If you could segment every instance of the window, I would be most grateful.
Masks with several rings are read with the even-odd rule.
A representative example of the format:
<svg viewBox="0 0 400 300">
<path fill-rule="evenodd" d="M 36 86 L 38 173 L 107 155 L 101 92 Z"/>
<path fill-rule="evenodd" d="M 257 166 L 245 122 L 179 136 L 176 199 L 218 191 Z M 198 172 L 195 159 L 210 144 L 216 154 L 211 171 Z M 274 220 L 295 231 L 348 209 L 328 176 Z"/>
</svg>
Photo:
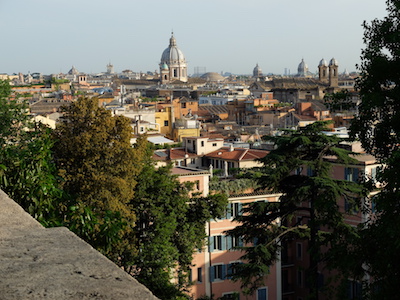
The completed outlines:
<svg viewBox="0 0 400 300">
<path fill-rule="evenodd" d="M 227 209 L 227 218 L 233 218 L 237 216 L 241 215 L 242 205 L 242 203 L 238 202 L 234 203 L 229 203 Z"/>
<path fill-rule="evenodd" d="M 302 287 L 303 283 L 303 271 L 301 270 L 297 270 L 297 283 L 299 287 Z"/>
<path fill-rule="evenodd" d="M 296 258 L 298 259 L 302 259 L 302 243 L 296 243 Z"/>
<path fill-rule="evenodd" d="M 196 162 L 196 159 L 194 158 L 192 158 L 190 163 L 193 164 L 197 163 Z"/>
<path fill-rule="evenodd" d="M 181 104 L 181 108 L 186 108 L 186 102 L 182 103 Z"/>
<path fill-rule="evenodd" d="M 204 147 L 204 141 L 201 141 L 201 147 Z"/>
<path fill-rule="evenodd" d="M 314 170 L 310 167 L 308 167 L 307 170 L 307 176 L 312 177 L 315 175 L 315 174 Z"/>
<path fill-rule="evenodd" d="M 169 124 L 168 120 L 165 120 L 164 122 L 164 126 L 168 126 Z"/>
<path fill-rule="evenodd" d="M 257 300 L 268 300 L 268 292 L 267 287 L 264 287 L 257 289 Z"/>
<path fill-rule="evenodd" d="M 200 182 L 201 181 L 197 180 L 195 181 L 194 182 L 194 189 L 196 190 L 200 190 Z"/>
<path fill-rule="evenodd" d="M 221 250 L 223 249 L 222 242 L 222 237 L 220 234 L 219 236 L 215 236 L 213 237 L 214 239 L 214 249 L 217 250 Z"/>
<path fill-rule="evenodd" d="M 371 169 L 371 179 L 374 181 L 376 181 L 377 169 L 377 167 L 375 167 Z"/>
<path fill-rule="evenodd" d="M 357 203 L 354 199 L 350 199 L 350 202 L 349 200 L 345 198 L 344 201 L 344 209 L 346 213 L 353 214 L 357 214 L 358 212 L 358 207 Z"/>
<path fill-rule="evenodd" d="M 192 141 L 191 140 L 187 140 L 187 141 L 190 145 Z"/>
<path fill-rule="evenodd" d="M 299 167 L 295 169 L 294 172 L 295 175 L 301 175 L 303 168 L 301 167 Z"/>
<path fill-rule="evenodd" d="M 227 246 L 227 250 L 234 250 L 233 248 L 237 247 L 241 247 L 243 246 L 243 242 L 242 238 L 233 236 L 226 236 Z"/>
<path fill-rule="evenodd" d="M 237 273 L 236 264 L 238 263 L 230 263 L 229 265 L 228 263 L 227 270 L 227 278 L 230 279 L 233 277 L 231 276 Z"/>
<path fill-rule="evenodd" d="M 215 147 L 217 146 L 217 143 L 212 143 L 212 146 Z"/>
<path fill-rule="evenodd" d="M 218 235 L 214 236 L 209 237 L 209 252 L 218 251 L 226 250 L 226 236 Z"/>
<path fill-rule="evenodd" d="M 345 178 L 344 179 L 349 181 L 358 182 L 358 169 L 356 168 L 346 167 L 344 170 L 345 174 L 344 175 Z"/>
<path fill-rule="evenodd" d="M 218 280 L 224 280 L 226 275 L 226 266 L 222 264 L 217 264 L 219 265 L 214 265 L 210 267 L 210 281 L 212 282 Z"/>
<path fill-rule="evenodd" d="M 202 281 L 203 283 L 202 274 L 202 268 L 200 267 L 198 268 L 197 269 L 197 282 L 201 283 Z"/>
<path fill-rule="evenodd" d="M 226 300 L 240 300 L 240 294 L 236 292 L 232 292 L 228 293 L 223 293 L 222 297 L 217 299 Z"/>
<path fill-rule="evenodd" d="M 362 285 L 360 282 L 352 281 L 349 280 L 347 283 L 347 295 L 348 299 L 362 299 Z"/>
<path fill-rule="evenodd" d="M 318 273 L 318 288 L 322 288 L 324 285 L 324 275 L 322 273 Z"/>
</svg>

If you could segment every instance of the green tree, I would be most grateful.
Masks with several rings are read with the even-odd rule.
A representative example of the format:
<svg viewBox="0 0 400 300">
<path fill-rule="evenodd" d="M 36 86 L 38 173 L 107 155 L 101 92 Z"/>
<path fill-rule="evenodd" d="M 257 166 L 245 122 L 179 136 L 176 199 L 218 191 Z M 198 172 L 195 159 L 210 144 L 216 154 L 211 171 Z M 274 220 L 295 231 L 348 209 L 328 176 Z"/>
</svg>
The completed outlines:
<svg viewBox="0 0 400 300">
<path fill-rule="evenodd" d="M 329 93 L 324 96 L 324 101 L 325 103 L 328 107 L 331 112 L 341 112 L 351 110 L 355 110 L 356 106 L 355 102 L 352 101 L 352 94 L 347 90 L 343 90 L 338 92 L 333 93 Z"/>
<path fill-rule="evenodd" d="M 133 196 L 133 190 L 136 184 L 136 178 L 141 168 L 135 161 L 138 154 L 131 146 L 132 128 L 128 119 L 122 116 L 113 117 L 110 112 L 99 106 L 97 99 L 81 98 L 69 106 L 63 108 L 64 116 L 54 132 L 54 155 L 62 182 L 62 187 L 68 196 L 64 199 L 62 208 L 67 226 L 96 248 L 118 263 L 126 252 L 136 251 L 130 242 L 135 216 L 130 202 Z"/>
<path fill-rule="evenodd" d="M 31 117 L 28 114 L 28 105 L 25 101 L 11 98 L 11 88 L 7 80 L 0 80 L 0 140 L 0 144 L 3 146 L 7 144 L 17 144 L 20 140 L 24 138 L 27 132 L 25 129 L 29 129 L 33 126 L 33 122 L 29 122 Z"/>
<path fill-rule="evenodd" d="M 284 245 L 296 239 L 304 239 L 308 241 L 308 249 L 310 256 L 310 265 L 308 269 L 310 286 L 310 299 L 318 299 L 319 290 L 318 281 L 318 273 L 325 266 L 333 267 L 331 252 L 356 234 L 355 229 L 345 223 L 343 212 L 339 211 L 338 200 L 344 196 L 355 208 L 359 206 L 361 197 L 365 192 L 363 187 L 357 183 L 331 178 L 332 158 L 336 163 L 347 164 L 355 160 L 349 156 L 350 152 L 340 147 L 341 138 L 326 135 L 322 132 L 327 129 L 327 122 L 317 122 L 295 131 L 287 131 L 281 136 L 264 138 L 275 142 L 276 149 L 272 151 L 262 160 L 264 164 L 264 176 L 260 177 L 260 182 L 265 189 L 281 195 L 278 202 L 258 202 L 250 204 L 244 207 L 244 214 L 235 218 L 241 224 L 227 233 L 231 235 L 241 237 L 249 245 L 243 248 L 245 252 L 242 258 L 247 263 L 236 265 L 237 271 L 234 279 L 242 281 L 242 286 L 250 292 L 254 292 L 268 273 L 271 265 L 278 260 L 278 256 Z M 307 226 L 297 224 L 294 217 L 301 212 L 308 222 Z M 331 250 L 325 251 L 321 250 L 323 246 L 329 246 Z M 329 156 L 330 160 L 325 159 Z"/>
<path fill-rule="evenodd" d="M 156 168 L 151 158 L 152 151 L 148 151 L 146 155 L 140 163 L 143 164 L 143 168 L 137 179 L 138 183 L 135 189 L 135 195 L 132 203 L 137 219 L 135 231 L 138 251 L 137 255 L 133 258 L 129 271 L 140 282 L 144 284 L 158 297 L 162 299 L 176 299 L 180 297 L 186 297 L 184 291 L 190 285 L 189 274 L 194 251 L 204 246 L 205 236 L 205 225 L 208 220 L 222 215 L 227 205 L 227 197 L 223 195 L 214 195 L 207 197 L 189 197 L 190 185 L 181 184 L 176 177 L 171 175 L 171 166 Z M 136 143 L 143 143 L 143 137 Z"/>
<path fill-rule="evenodd" d="M 27 103 L 11 97 L 11 88 L 8 81 L 0 80 L 0 159 L 1 163 L 0 186 L 9 196 L 17 202 L 28 212 L 45 226 L 50 226 L 60 224 L 59 216 L 57 207 L 62 193 L 57 187 L 57 183 L 55 175 L 56 171 L 53 163 L 51 150 L 52 144 L 50 129 L 40 124 L 35 123 L 29 115 Z"/>
<path fill-rule="evenodd" d="M 399 212 L 400 202 L 400 149 L 400 50 L 400 1 L 396 0 L 386 0 L 388 15 L 380 20 L 376 19 L 369 23 L 364 22 L 364 39 L 365 47 L 362 51 L 362 62 L 360 66 L 361 72 L 357 85 L 360 91 L 361 103 L 358 108 L 359 112 L 354 121 L 351 128 L 354 135 L 360 139 L 364 148 L 370 153 L 374 155 L 383 166 L 379 179 L 381 183 L 381 191 L 374 199 L 378 213 L 361 232 L 361 238 L 354 254 L 357 259 L 358 266 L 351 266 L 353 270 L 359 271 L 354 275 L 360 277 L 369 275 L 372 281 L 365 285 L 367 295 L 373 299 L 392 299 L 397 298 L 398 290 L 397 286 L 400 281 L 400 260 L 398 256 L 391 254 L 400 252 L 400 216 Z"/>
</svg>

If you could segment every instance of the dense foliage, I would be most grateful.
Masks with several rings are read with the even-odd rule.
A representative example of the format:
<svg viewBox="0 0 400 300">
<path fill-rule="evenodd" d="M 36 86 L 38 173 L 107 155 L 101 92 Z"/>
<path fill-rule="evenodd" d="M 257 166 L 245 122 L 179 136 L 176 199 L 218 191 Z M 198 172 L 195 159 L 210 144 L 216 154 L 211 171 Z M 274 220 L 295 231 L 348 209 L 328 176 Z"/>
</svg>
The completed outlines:
<svg viewBox="0 0 400 300">
<path fill-rule="evenodd" d="M 191 185 L 179 183 L 178 178 L 171 176 L 171 166 L 156 168 L 152 160 L 152 149 L 145 136 L 138 137 L 136 145 L 131 147 L 132 129 L 129 119 L 121 116 L 112 117 L 110 112 L 98 106 L 98 99 L 81 98 L 63 109 L 63 117 L 55 130 L 33 122 L 27 111 L 27 103 L 11 98 L 11 90 L 7 81 L 0 81 L 0 172 L 0 187 L 45 226 L 66 226 L 107 256 L 144 284 L 161 299 L 187 298 L 184 292 L 190 284 L 189 273 L 194 251 L 204 246 L 206 221 L 223 215 L 227 204 L 227 196 L 218 194 L 205 197 L 194 194 L 190 197 Z"/>
<path fill-rule="evenodd" d="M 353 112 L 356 108 L 356 103 L 353 102 L 352 98 L 352 94 L 347 90 L 342 90 L 335 93 L 329 93 L 324 96 L 324 102 L 329 109 L 330 112 L 340 112 L 352 110 Z"/>
<path fill-rule="evenodd" d="M 277 202 L 258 202 L 245 206 L 243 215 L 235 218 L 241 224 L 227 233 L 231 235 L 242 237 L 247 244 L 243 258 L 247 263 L 237 265 L 238 271 L 234 278 L 242 280 L 242 286 L 252 292 L 263 282 L 264 276 L 268 274 L 269 268 L 279 257 L 282 246 L 295 239 L 303 239 L 308 241 L 310 257 L 310 265 L 308 269 L 310 286 L 310 299 L 317 299 L 318 288 L 318 272 L 327 265 L 333 266 L 331 251 L 336 251 L 336 247 L 342 248 L 342 243 L 355 234 L 355 229 L 344 222 L 344 211 L 339 208 L 338 201 L 342 196 L 355 207 L 359 207 L 361 198 L 365 191 L 363 187 L 357 183 L 331 178 L 332 160 L 336 163 L 347 164 L 355 161 L 349 156 L 350 152 L 340 147 L 341 139 L 335 136 L 329 136 L 322 133 L 328 129 L 325 122 L 317 122 L 295 131 L 289 131 L 279 137 L 264 137 L 275 142 L 276 149 L 272 151 L 262 160 L 264 164 L 264 175 L 259 179 L 263 187 L 273 192 L 282 194 Z M 297 215 L 303 216 L 307 221 L 307 225 L 299 225 L 293 217 Z M 330 251 L 322 251 L 323 246 L 330 246 Z M 328 155 L 330 160 L 325 160 Z"/>
<path fill-rule="evenodd" d="M 68 196 L 64 200 L 61 207 L 66 225 L 96 248 L 114 260 L 118 259 L 129 245 L 128 240 L 134 226 L 135 216 L 130 202 L 133 196 L 133 189 L 136 183 L 135 177 L 140 171 L 140 165 L 134 163 L 135 152 L 130 143 L 131 134 L 132 130 L 128 119 L 121 116 L 117 117 L 112 117 L 110 112 L 98 106 L 98 101 L 94 99 L 81 98 L 69 106 L 64 108 L 64 116 L 54 132 L 54 157 L 62 180 L 61 186 Z"/>
<path fill-rule="evenodd" d="M 370 23 L 364 22 L 364 38 L 365 48 L 362 52 L 361 75 L 357 83 L 362 101 L 359 107 L 359 114 L 352 125 L 352 131 L 361 141 L 365 149 L 376 157 L 384 166 L 379 177 L 382 184 L 382 190 L 374 199 L 378 213 L 375 218 L 361 233 L 360 243 L 353 254 L 357 258 L 356 262 L 362 263 L 362 268 L 350 264 L 355 276 L 361 279 L 372 278 L 372 283 L 364 282 L 365 295 L 373 299 L 394 299 L 398 297 L 398 284 L 400 280 L 400 260 L 398 255 L 392 255 L 400 251 L 400 210 L 400 194 L 399 190 L 400 182 L 400 73 L 400 0 L 386 0 L 388 15 L 381 20 L 375 19 Z"/>
<path fill-rule="evenodd" d="M 51 148 L 53 144 L 49 129 L 41 125 L 34 122 L 31 117 L 27 114 L 28 106 L 26 102 L 18 99 L 11 99 L 11 89 L 9 83 L 2 79 L 0 82 L 0 161 L 1 165 L 0 182 L 1 189 L 18 202 L 22 207 L 43 224 L 49 226 L 59 224 L 59 215 L 57 209 L 58 202 L 61 196 L 61 191 L 57 188 L 56 171 L 52 158 Z"/>
<path fill-rule="evenodd" d="M 190 199 L 188 193 L 191 187 L 180 184 L 177 178 L 171 176 L 171 166 L 156 169 L 149 155 L 144 160 L 143 169 L 138 178 L 138 183 L 135 189 L 135 196 L 132 203 L 137 217 L 136 233 L 138 253 L 134 258 L 130 271 L 138 280 L 151 288 L 155 295 L 162 299 L 174 299 L 185 296 L 182 292 L 190 285 L 189 277 L 190 267 L 192 262 L 193 250 L 204 247 L 205 235 L 205 223 L 210 219 L 222 216 L 227 203 L 227 197 L 220 195 L 214 195 L 207 197 L 196 196 Z M 179 279 L 174 282 L 173 277 Z"/>
</svg>

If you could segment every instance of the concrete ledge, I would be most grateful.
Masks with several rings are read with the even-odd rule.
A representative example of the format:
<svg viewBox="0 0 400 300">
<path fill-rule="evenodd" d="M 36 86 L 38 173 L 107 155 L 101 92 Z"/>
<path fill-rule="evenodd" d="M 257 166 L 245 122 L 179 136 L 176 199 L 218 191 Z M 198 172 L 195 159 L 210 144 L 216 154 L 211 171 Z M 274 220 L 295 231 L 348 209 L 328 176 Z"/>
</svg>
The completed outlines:
<svg viewBox="0 0 400 300">
<path fill-rule="evenodd" d="M 146 288 L 97 251 L 66 228 L 44 228 L 17 204 L 7 196 L 4 192 L 0 191 L 0 296 L 1 300 L 16 299 L 124 299 L 152 300 L 157 298 Z"/>
</svg>

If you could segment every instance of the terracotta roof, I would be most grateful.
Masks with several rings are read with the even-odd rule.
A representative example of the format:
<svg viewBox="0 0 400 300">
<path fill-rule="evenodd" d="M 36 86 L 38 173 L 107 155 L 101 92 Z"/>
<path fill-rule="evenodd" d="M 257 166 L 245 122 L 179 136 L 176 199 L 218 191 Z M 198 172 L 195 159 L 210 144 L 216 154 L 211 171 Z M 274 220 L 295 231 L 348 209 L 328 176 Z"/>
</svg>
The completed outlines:
<svg viewBox="0 0 400 300">
<path fill-rule="evenodd" d="M 252 160 L 259 159 L 264 157 L 270 152 L 263 150 L 252 149 L 240 148 L 234 148 L 233 151 L 230 151 L 230 147 L 223 147 L 221 148 L 205 155 L 206 157 L 223 159 L 224 160 L 236 160 L 234 161 Z"/>
<path fill-rule="evenodd" d="M 200 135 L 203 137 L 207 137 L 209 139 L 223 139 L 225 138 L 223 134 L 217 133 L 213 133 L 205 132 Z"/>
<path fill-rule="evenodd" d="M 350 154 L 349 156 L 358 161 L 355 163 L 350 163 L 350 165 L 366 165 L 377 164 L 379 163 L 374 156 L 366 153 L 359 153 L 355 154 Z M 325 156 L 324 158 L 327 160 L 334 162 L 338 159 L 337 158 L 333 156 Z"/>
<path fill-rule="evenodd" d="M 316 79 L 312 78 L 291 77 L 289 78 L 276 78 L 270 81 L 263 82 L 265 83 L 259 86 L 261 86 L 265 88 L 278 89 L 311 89 L 319 87 L 326 88 L 328 87 L 328 85 Z"/>
<path fill-rule="evenodd" d="M 188 83 L 191 84 L 205 84 L 207 81 L 204 79 L 197 77 L 192 77 L 188 78 Z"/>
<path fill-rule="evenodd" d="M 40 100 L 34 103 L 30 104 L 30 109 L 31 113 L 43 114 L 44 113 L 51 113 L 57 111 L 58 111 L 61 106 L 69 106 L 72 102 L 73 101 L 65 100 L 61 100 L 50 98 L 52 99 L 46 99 Z"/>
<path fill-rule="evenodd" d="M 322 101 L 315 100 L 311 100 L 313 101 L 310 101 L 312 105 L 313 110 L 316 111 L 327 111 L 329 110 L 326 106 Z"/>
<path fill-rule="evenodd" d="M 157 79 L 142 80 L 130 79 L 117 79 L 114 81 L 119 83 L 117 84 L 134 85 L 158 85 L 156 84 L 160 81 Z"/>
<path fill-rule="evenodd" d="M 228 110 L 227 105 L 218 105 L 200 104 L 198 108 L 198 113 L 202 115 L 209 114 L 214 114 L 216 115 L 221 114 L 228 113 Z"/>
<path fill-rule="evenodd" d="M 317 119 L 315 117 L 311 116 L 301 115 L 297 114 L 293 114 L 294 118 L 295 118 L 300 121 L 317 121 Z"/>
</svg>

